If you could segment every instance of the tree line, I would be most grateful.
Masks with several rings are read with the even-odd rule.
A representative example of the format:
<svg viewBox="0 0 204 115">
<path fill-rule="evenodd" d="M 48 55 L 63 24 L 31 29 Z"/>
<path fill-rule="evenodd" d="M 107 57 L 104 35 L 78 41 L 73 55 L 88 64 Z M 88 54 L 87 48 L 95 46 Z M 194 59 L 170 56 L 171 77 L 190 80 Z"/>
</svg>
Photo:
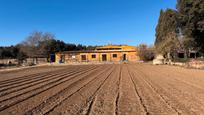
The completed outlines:
<svg viewBox="0 0 204 115">
<path fill-rule="evenodd" d="M 33 58 L 38 57 L 49 58 L 50 54 L 54 54 L 55 52 L 70 51 L 87 50 L 91 50 L 95 49 L 96 46 L 88 46 L 80 44 L 65 43 L 64 41 L 58 40 L 56 38 L 54 34 L 46 32 L 32 32 L 25 40 L 18 44 L 13 46 L 1 47 L 0 48 L 0 59 L 7 59 L 11 58 L 21 60 L 23 60 L 27 58 Z"/>
<path fill-rule="evenodd" d="M 13 46 L 1 47 L 0 48 L 0 59 L 16 59 L 20 62 L 21 62 L 27 58 L 47 58 L 49 62 L 50 54 L 55 54 L 56 52 L 69 51 L 89 50 L 93 50 L 98 46 L 86 46 L 81 44 L 77 44 L 65 43 L 64 41 L 58 40 L 57 39 L 54 34 L 46 32 L 32 32 L 25 40 L 18 44 Z M 153 46 L 149 46 L 145 44 L 140 44 L 138 47 L 138 54 L 143 61 L 149 61 L 153 59 L 154 57 L 154 48 Z"/>
<path fill-rule="evenodd" d="M 204 53 L 204 0 L 177 0 L 177 5 L 175 10 L 173 9 L 160 10 L 160 15 L 157 27 L 156 28 L 156 36 L 155 45 L 156 51 L 157 53 L 161 53 L 165 55 L 167 55 L 167 53 L 173 54 L 178 51 L 182 51 L 187 52 L 190 50 L 195 50 L 201 52 L 199 53 Z"/>
</svg>

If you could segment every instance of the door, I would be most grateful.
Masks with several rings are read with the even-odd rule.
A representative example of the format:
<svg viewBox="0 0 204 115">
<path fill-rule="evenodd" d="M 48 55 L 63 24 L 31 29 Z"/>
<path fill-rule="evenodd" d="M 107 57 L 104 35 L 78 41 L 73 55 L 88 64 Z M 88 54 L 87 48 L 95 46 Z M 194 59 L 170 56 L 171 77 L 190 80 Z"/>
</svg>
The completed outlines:
<svg viewBox="0 0 204 115">
<path fill-rule="evenodd" d="M 123 61 L 126 61 L 127 60 L 126 56 L 127 58 L 126 54 L 123 54 Z"/>
<path fill-rule="evenodd" d="M 65 63 L 65 55 L 62 54 L 60 57 L 60 63 Z"/>
<path fill-rule="evenodd" d="M 107 55 L 106 54 L 102 54 L 102 61 L 107 61 Z"/>
</svg>

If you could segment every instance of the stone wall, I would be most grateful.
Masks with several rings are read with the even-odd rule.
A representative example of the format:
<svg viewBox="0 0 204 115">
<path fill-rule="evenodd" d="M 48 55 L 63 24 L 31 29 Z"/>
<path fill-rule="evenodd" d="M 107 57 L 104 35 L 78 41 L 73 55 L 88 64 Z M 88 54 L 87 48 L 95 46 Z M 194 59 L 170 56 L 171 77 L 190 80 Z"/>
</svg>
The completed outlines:
<svg viewBox="0 0 204 115">
<path fill-rule="evenodd" d="M 204 69 L 204 61 L 193 60 L 189 62 L 185 65 L 191 68 Z"/>
</svg>

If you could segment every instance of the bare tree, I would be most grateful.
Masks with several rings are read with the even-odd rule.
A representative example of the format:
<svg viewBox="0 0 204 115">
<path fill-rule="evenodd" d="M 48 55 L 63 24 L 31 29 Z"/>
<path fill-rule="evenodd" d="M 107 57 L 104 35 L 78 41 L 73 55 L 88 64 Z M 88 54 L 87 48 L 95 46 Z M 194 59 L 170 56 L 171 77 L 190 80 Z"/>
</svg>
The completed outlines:
<svg viewBox="0 0 204 115">
<path fill-rule="evenodd" d="M 40 40 L 41 41 L 43 39 L 43 37 L 42 39 L 43 33 L 41 32 L 39 32 L 35 31 L 37 32 L 32 32 L 22 43 L 23 45 L 32 46 L 37 46 Z"/>
<path fill-rule="evenodd" d="M 46 51 L 46 46 L 49 41 L 50 40 L 55 39 L 55 36 L 53 34 L 46 32 L 46 33 L 35 31 L 36 32 L 32 32 L 21 44 L 21 50 L 26 53 L 28 57 L 32 57 L 45 56 L 43 55 L 47 53 L 45 53 Z"/>
</svg>

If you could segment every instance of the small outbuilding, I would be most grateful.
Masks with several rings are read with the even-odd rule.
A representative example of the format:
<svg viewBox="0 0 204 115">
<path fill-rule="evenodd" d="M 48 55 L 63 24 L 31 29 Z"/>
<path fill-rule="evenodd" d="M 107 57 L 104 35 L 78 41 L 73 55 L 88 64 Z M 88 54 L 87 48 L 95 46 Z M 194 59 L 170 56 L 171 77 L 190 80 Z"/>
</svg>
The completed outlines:
<svg viewBox="0 0 204 115">
<path fill-rule="evenodd" d="M 158 56 L 157 54 L 154 60 L 153 61 L 154 66 L 155 65 L 159 65 L 164 64 L 164 59 L 165 59 L 163 55 L 162 54 L 158 54 Z"/>
</svg>

